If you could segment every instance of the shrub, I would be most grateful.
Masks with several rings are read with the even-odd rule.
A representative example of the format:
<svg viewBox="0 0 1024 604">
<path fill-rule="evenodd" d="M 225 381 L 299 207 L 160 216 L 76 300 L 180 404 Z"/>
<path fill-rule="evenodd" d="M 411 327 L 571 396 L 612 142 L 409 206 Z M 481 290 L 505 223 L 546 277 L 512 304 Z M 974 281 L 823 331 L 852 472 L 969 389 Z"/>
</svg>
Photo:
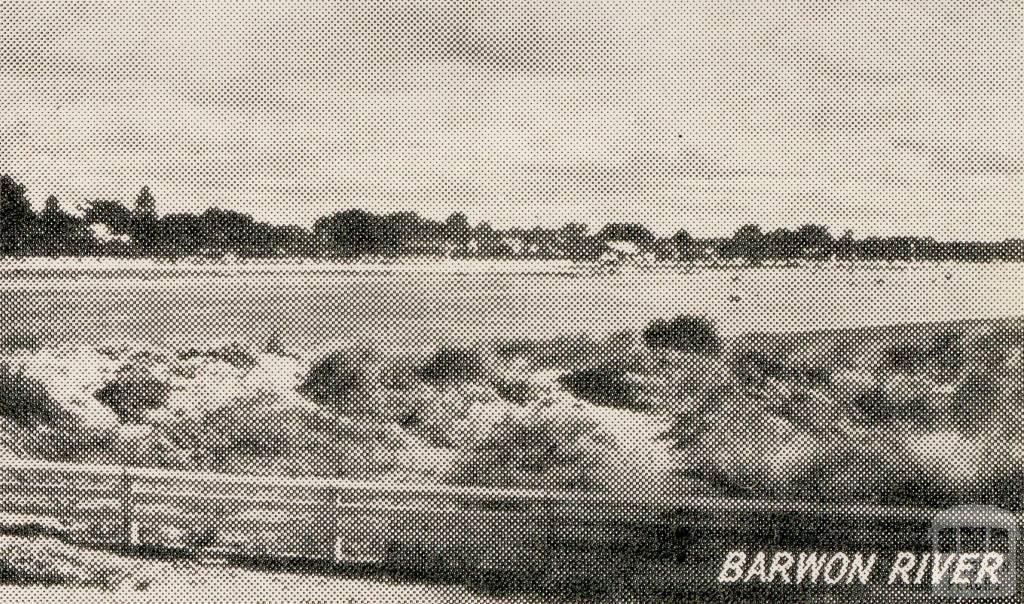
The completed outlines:
<svg viewBox="0 0 1024 604">
<path fill-rule="evenodd" d="M 12 332 L 3 335 L 0 339 L 0 349 L 11 351 L 23 351 L 36 352 L 40 350 L 42 345 L 40 338 L 34 334 L 26 332 Z"/>
<path fill-rule="evenodd" d="M 930 425 L 934 419 L 934 410 L 928 401 L 934 386 L 928 379 L 896 373 L 883 383 L 878 384 L 863 392 L 854 399 L 854 404 L 861 414 L 861 419 L 867 423 L 876 423 L 900 421 L 910 421 L 922 426 Z"/>
<path fill-rule="evenodd" d="M 170 385 L 144 371 L 137 371 L 129 367 L 121 370 L 117 376 L 94 393 L 95 398 L 108 406 L 125 422 L 137 423 L 141 422 L 145 411 L 163 406 L 167 401 L 170 391 Z"/>
<path fill-rule="evenodd" d="M 991 375 L 984 373 L 975 373 L 968 376 L 959 387 L 956 392 L 951 405 L 946 410 L 947 418 L 959 432 L 966 436 L 974 436 L 980 432 L 986 427 L 986 423 L 992 416 L 1001 393 L 1000 385 Z"/>
<path fill-rule="evenodd" d="M 462 456 L 449 480 L 458 484 L 487 486 L 588 490 L 601 488 L 610 471 L 609 454 L 617 448 L 614 438 L 602 431 L 599 422 L 584 410 L 571 405 L 557 403 L 552 406 L 539 405 L 529 410 L 511 411 L 492 427 L 488 434 L 462 452 Z"/>
<path fill-rule="evenodd" d="M 382 362 L 376 350 L 365 348 L 360 349 L 348 349 L 336 351 L 314 363 L 297 390 L 305 396 L 320 403 L 335 403 L 347 401 L 357 396 L 365 396 L 377 390 L 379 386 Z"/>
<path fill-rule="evenodd" d="M 925 358 L 925 353 L 918 346 L 911 344 L 905 344 L 891 347 L 885 350 L 885 367 L 898 372 L 911 374 L 920 371 L 923 365 Z"/>
<path fill-rule="evenodd" d="M 762 385 L 766 379 L 773 379 L 777 381 L 785 380 L 791 375 L 783 354 L 776 351 L 771 355 L 757 349 L 750 349 L 738 354 L 733 361 L 733 369 L 737 377 L 743 382 L 750 385 Z"/>
<path fill-rule="evenodd" d="M 717 354 L 721 347 L 720 341 L 715 329 L 714 323 L 705 317 L 699 317 L 688 315 L 681 315 L 669 321 L 662 319 L 657 319 L 648 324 L 642 335 L 644 343 L 650 348 L 666 348 L 684 352 L 712 355 Z"/>
<path fill-rule="evenodd" d="M 279 333 L 274 333 L 269 337 L 264 346 L 263 351 L 266 354 L 280 356 L 287 356 L 288 354 L 287 350 L 281 341 Z"/>
<path fill-rule="evenodd" d="M 960 367 L 963 362 L 963 337 L 961 333 L 954 331 L 943 331 L 932 338 L 929 354 L 934 358 L 939 366 L 946 367 Z"/>
<path fill-rule="evenodd" d="M 226 406 L 208 412 L 198 420 L 187 420 L 174 427 L 175 436 L 180 448 L 192 450 L 192 462 L 198 467 L 207 470 L 264 474 L 335 476 L 370 476 L 391 468 L 393 453 L 402 444 L 394 441 L 386 425 L 374 422 L 359 422 L 321 411 L 297 408 Z"/>
<path fill-rule="evenodd" d="M 612 366 L 600 366 L 570 372 L 558 378 L 559 384 L 577 398 L 597 404 L 632 409 L 647 406 L 640 404 L 640 386 L 624 368 Z"/>
<path fill-rule="evenodd" d="M 944 382 L 950 382 L 955 380 L 964 364 L 964 353 L 962 337 L 960 333 L 953 331 L 944 331 L 935 335 L 927 347 L 909 343 L 891 346 L 885 350 L 885 367 L 898 372 L 910 374 L 917 373 L 930 369 Z"/>
<path fill-rule="evenodd" d="M 254 368 L 258 363 L 257 359 L 243 346 L 234 342 L 216 349 L 203 351 L 193 348 L 178 352 L 177 356 L 178 360 L 183 361 L 198 357 L 205 357 L 222 361 L 244 371 Z"/>
<path fill-rule="evenodd" d="M 0 414 L 21 423 L 51 423 L 54 418 L 53 414 L 58 405 L 51 399 L 45 386 L 37 380 L 24 374 L 22 370 L 12 371 L 7 364 L 0 364 Z"/>
<path fill-rule="evenodd" d="M 424 381 L 436 385 L 454 385 L 477 381 L 484 377 L 485 369 L 482 355 L 476 350 L 465 348 L 441 348 L 435 352 L 427 362 L 418 368 L 417 375 Z"/>
<path fill-rule="evenodd" d="M 500 397 L 513 403 L 522 404 L 540 398 L 544 393 L 543 389 L 536 383 L 522 377 L 505 375 L 507 376 L 501 376 L 491 382 L 491 385 Z"/>
</svg>

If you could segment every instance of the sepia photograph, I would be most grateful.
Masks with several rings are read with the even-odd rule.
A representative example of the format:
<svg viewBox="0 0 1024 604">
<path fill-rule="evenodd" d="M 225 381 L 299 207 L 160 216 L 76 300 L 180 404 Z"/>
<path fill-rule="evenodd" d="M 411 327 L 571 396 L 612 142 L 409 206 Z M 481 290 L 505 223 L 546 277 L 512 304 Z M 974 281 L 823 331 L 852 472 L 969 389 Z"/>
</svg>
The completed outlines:
<svg viewBox="0 0 1024 604">
<path fill-rule="evenodd" d="M 943 0 L 370 0 L 0 1 L 0 602 L 137 603 L 1016 602 L 1024 598 L 1020 528 L 1024 509 L 1024 2 Z"/>
</svg>

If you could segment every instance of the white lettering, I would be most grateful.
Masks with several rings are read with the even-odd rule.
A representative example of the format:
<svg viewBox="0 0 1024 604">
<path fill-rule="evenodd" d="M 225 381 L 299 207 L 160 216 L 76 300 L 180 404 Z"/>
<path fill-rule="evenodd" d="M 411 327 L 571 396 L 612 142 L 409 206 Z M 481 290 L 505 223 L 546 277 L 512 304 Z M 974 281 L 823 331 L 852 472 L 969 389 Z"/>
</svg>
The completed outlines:
<svg viewBox="0 0 1024 604">
<path fill-rule="evenodd" d="M 956 555 L 955 553 L 948 554 L 943 561 L 942 553 L 934 553 L 932 564 L 932 585 L 939 585 L 944 579 L 950 568 L 952 562 Z"/>
<path fill-rule="evenodd" d="M 852 584 L 855 576 L 859 581 L 861 585 L 866 585 L 870 579 L 872 571 L 877 559 L 877 555 L 873 553 L 869 555 L 866 565 L 861 553 L 858 552 L 854 554 L 850 573 L 847 577 L 846 584 Z"/>
<path fill-rule="evenodd" d="M 783 582 L 787 584 L 791 582 L 789 573 L 790 569 L 794 563 L 794 558 L 792 554 L 788 552 L 777 552 L 773 557 L 772 563 L 768 575 L 768 582 L 774 582 L 776 575 L 781 576 Z"/>
<path fill-rule="evenodd" d="M 980 585 L 983 581 L 983 578 L 987 576 L 990 584 L 995 585 L 1001 584 L 996 573 L 1004 564 L 1004 556 L 998 552 L 990 552 L 985 554 L 981 561 L 975 583 Z"/>
<path fill-rule="evenodd" d="M 965 575 L 969 572 L 973 572 L 975 568 L 974 566 L 980 557 L 979 553 L 967 553 L 959 555 L 950 583 L 958 585 L 970 585 L 971 579 Z"/>
<path fill-rule="evenodd" d="M 925 552 L 927 553 L 922 554 L 920 562 L 914 580 L 914 585 L 920 585 L 923 580 L 926 569 L 927 570 L 929 562 L 931 558 L 931 553 Z"/>
<path fill-rule="evenodd" d="M 894 561 L 888 579 L 888 584 L 892 585 L 899 577 L 903 584 L 910 584 L 910 579 L 909 574 L 916 561 L 916 556 L 911 552 L 899 552 Z"/>
<path fill-rule="evenodd" d="M 812 552 L 809 554 L 801 552 L 798 561 L 796 583 L 802 583 L 805 577 L 810 573 L 810 582 L 816 583 L 819 575 L 826 561 L 824 557 L 819 558 L 817 552 Z"/>
<path fill-rule="evenodd" d="M 749 582 L 756 576 L 761 583 L 768 581 L 766 573 L 766 553 L 760 550 L 755 556 L 747 571 L 747 573 L 744 579 L 744 583 Z"/>
<path fill-rule="evenodd" d="M 738 581 L 742 576 L 742 568 L 746 558 L 746 554 L 741 551 L 733 551 L 728 553 L 724 561 L 718 578 L 718 582 L 723 583 L 730 583 Z"/>
<path fill-rule="evenodd" d="M 838 584 L 846 574 L 849 567 L 850 561 L 848 556 L 841 551 L 832 555 L 825 567 L 825 582 L 831 585 Z M 837 562 L 839 562 L 838 573 L 835 572 Z"/>
</svg>

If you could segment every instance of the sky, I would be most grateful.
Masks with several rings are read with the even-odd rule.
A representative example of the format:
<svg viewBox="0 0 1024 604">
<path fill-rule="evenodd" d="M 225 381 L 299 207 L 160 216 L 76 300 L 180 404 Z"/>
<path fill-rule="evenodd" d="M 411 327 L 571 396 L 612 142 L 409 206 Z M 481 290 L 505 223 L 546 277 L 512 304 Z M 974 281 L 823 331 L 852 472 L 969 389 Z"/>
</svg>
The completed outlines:
<svg viewBox="0 0 1024 604">
<path fill-rule="evenodd" d="M 308 224 L 323 214 L 353 206 L 379 212 L 409 209 L 440 219 L 457 210 L 498 227 L 588 223 L 594 230 L 609 221 L 638 220 L 664 235 L 682 228 L 699 235 L 724 235 L 751 221 L 768 228 L 814 222 L 861 235 L 907 233 L 946 239 L 1024 237 L 1021 177 L 1024 134 L 1024 6 L 1020 0 L 953 2 L 916 0 L 819 2 L 718 0 L 713 2 L 564 0 L 470 2 L 254 2 L 10 3 L 0 0 L 0 169 L 25 184 L 37 207 L 52 193 L 70 207 L 98 197 L 131 202 L 141 185 L 149 186 L 162 213 L 218 206 L 246 212 L 263 221 Z"/>
</svg>

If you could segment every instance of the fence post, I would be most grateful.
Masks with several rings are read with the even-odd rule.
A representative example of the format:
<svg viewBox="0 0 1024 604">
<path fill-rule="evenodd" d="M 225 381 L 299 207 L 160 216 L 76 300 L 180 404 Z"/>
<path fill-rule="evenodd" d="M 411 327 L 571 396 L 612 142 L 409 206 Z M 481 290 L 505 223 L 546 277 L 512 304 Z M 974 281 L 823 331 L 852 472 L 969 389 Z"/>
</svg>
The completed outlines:
<svg viewBox="0 0 1024 604">
<path fill-rule="evenodd" d="M 335 487 L 330 487 L 327 491 L 326 522 L 324 527 L 328 532 L 329 554 L 331 565 L 338 563 L 338 544 L 339 536 L 338 532 L 339 516 L 339 503 L 340 491 Z"/>
<path fill-rule="evenodd" d="M 127 467 L 122 468 L 119 492 L 119 498 L 121 510 L 121 522 L 119 538 L 121 550 L 124 555 L 129 555 L 133 553 L 136 540 L 135 529 L 133 491 L 133 476 L 129 473 Z"/>
</svg>

